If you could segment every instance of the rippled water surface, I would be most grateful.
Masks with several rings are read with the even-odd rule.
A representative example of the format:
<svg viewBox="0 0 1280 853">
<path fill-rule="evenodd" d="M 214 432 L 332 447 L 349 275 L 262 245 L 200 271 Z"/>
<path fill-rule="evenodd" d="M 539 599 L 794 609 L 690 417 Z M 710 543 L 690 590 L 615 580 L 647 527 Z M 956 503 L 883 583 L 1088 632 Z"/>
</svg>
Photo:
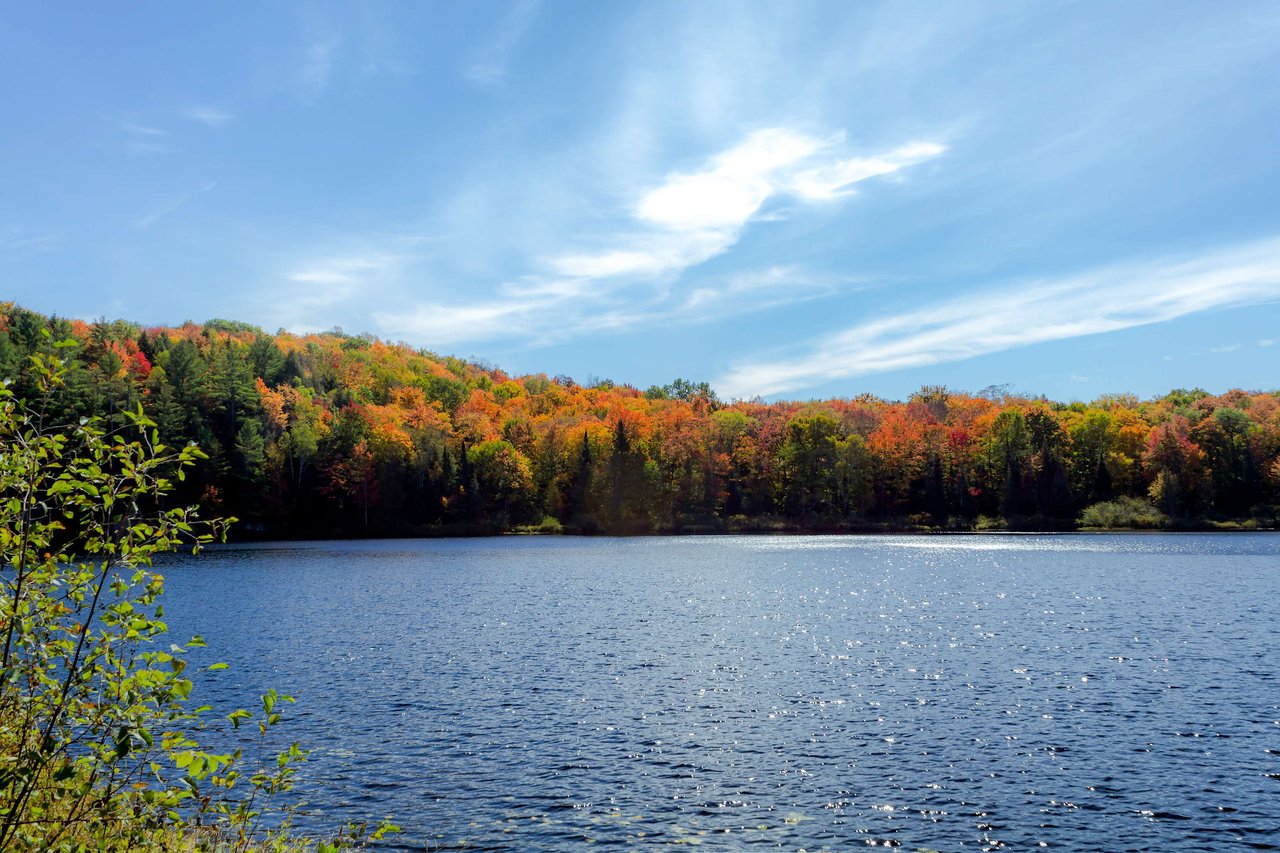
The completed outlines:
<svg viewBox="0 0 1280 853">
<path fill-rule="evenodd" d="M 405 830 L 393 844 L 411 849 L 561 850 L 606 845 L 700 844 L 710 849 L 851 849 L 870 844 L 942 850 L 1057 848 L 1075 850 L 1274 849 L 1280 842 L 1280 538 L 1263 534 L 1220 536 L 729 537 L 618 539 L 534 538 L 273 544 L 224 548 L 167 566 L 169 622 L 176 633 L 200 632 L 231 669 L 203 676 L 198 691 L 221 706 L 273 686 L 297 696 L 287 734 L 314 750 L 305 772 L 307 826 L 329 827 L 346 819 L 393 814 Z"/>
</svg>

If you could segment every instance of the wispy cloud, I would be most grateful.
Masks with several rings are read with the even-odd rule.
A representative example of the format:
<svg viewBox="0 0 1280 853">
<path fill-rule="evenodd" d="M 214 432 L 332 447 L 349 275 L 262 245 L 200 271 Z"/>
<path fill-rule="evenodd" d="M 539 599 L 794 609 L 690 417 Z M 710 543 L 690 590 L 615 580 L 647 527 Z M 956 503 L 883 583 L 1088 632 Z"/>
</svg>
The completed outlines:
<svg viewBox="0 0 1280 853">
<path fill-rule="evenodd" d="M 358 250 L 332 254 L 324 254 L 296 261 L 278 274 L 278 278 L 264 289 L 259 313 L 266 318 L 266 323 L 300 332 L 316 331 L 333 327 L 335 316 L 365 317 L 368 305 L 382 299 L 399 281 L 406 266 L 412 259 L 405 254 L 376 250 Z"/>
<path fill-rule="evenodd" d="M 699 311 L 696 316 L 716 319 L 745 311 L 757 311 L 834 295 L 839 292 L 851 292 L 860 288 L 861 284 L 855 280 L 813 273 L 795 265 L 775 265 L 764 269 L 742 271 L 729 275 L 720 282 L 700 282 L 689 290 L 677 310 L 681 312 Z"/>
<path fill-rule="evenodd" d="M 210 106 L 196 105 L 182 111 L 182 115 L 189 119 L 206 125 L 213 126 L 223 125 L 231 121 L 234 117 L 231 113 Z"/>
<path fill-rule="evenodd" d="M 592 249 L 562 251 L 534 260 L 534 271 L 498 287 L 498 298 L 487 296 L 468 301 L 420 303 L 403 310 L 375 312 L 374 319 L 386 331 L 427 341 L 433 346 L 500 339 L 546 344 L 588 334 L 715 319 L 830 295 L 849 286 L 848 279 L 812 273 L 790 264 L 712 276 L 698 273 L 696 267 L 733 249 L 751 223 L 767 216 L 783 218 L 782 211 L 769 211 L 770 200 L 785 196 L 803 204 L 831 204 L 850 194 L 855 184 L 938 156 L 945 149 L 933 143 L 912 143 L 869 158 L 850 156 L 841 133 L 820 138 L 780 127 L 756 131 L 693 171 L 672 172 L 655 184 L 639 189 L 630 200 L 621 228 L 594 236 Z"/>
<path fill-rule="evenodd" d="M 161 220 L 178 210 L 195 197 L 211 190 L 216 187 L 216 182 L 209 181 L 203 184 L 196 189 L 185 193 L 180 196 L 165 203 L 133 222 L 134 227 L 140 230 L 147 230 Z"/>
<path fill-rule="evenodd" d="M 24 228 L 16 227 L 0 230 L 0 254 L 10 257 L 23 257 L 48 251 L 56 248 L 59 242 L 59 238 L 53 234 L 45 233 L 34 233 Z"/>
<path fill-rule="evenodd" d="M 1234 352 L 1242 349 L 1243 344 L 1235 343 L 1211 348 L 1209 352 L 1216 353 L 1225 353 Z"/>
<path fill-rule="evenodd" d="M 165 153 L 169 150 L 169 133 L 166 129 L 150 124 L 143 123 L 132 118 L 108 115 L 103 117 L 124 135 L 124 146 L 131 152 L 143 154 Z"/>
<path fill-rule="evenodd" d="M 557 274 L 598 278 L 618 276 L 654 276 L 687 269 L 722 254 L 738 242 L 744 230 L 773 197 L 790 196 L 807 202 L 828 201 L 849 195 L 857 182 L 898 171 L 942 154 L 945 148 L 935 143 L 915 142 L 873 158 L 845 157 L 838 152 L 844 141 L 840 133 L 822 139 L 784 128 L 771 128 L 752 133 L 741 143 L 714 157 L 704 168 L 693 172 L 669 174 L 660 184 L 642 193 L 632 212 L 633 230 L 603 238 L 612 245 L 602 250 L 561 254 L 548 260 Z"/>
<path fill-rule="evenodd" d="M 1276 345 L 1277 341 L 1276 339 L 1259 339 L 1257 342 L 1257 346 L 1262 347 L 1270 347 Z"/>
<path fill-rule="evenodd" d="M 328 307 L 351 298 L 365 285 L 374 279 L 381 281 L 390 273 L 399 269 L 405 260 L 400 256 L 375 252 L 328 258 L 300 266 L 285 274 L 285 280 L 303 286 L 295 290 L 295 297 L 302 308 L 309 309 Z"/>
<path fill-rule="evenodd" d="M 797 356 L 740 364 L 718 379 L 715 386 L 731 398 L 777 394 L 813 386 L 825 381 L 959 360 L 1022 346 L 1156 323 L 1207 310 L 1280 300 L 1280 238 L 1185 259 L 1119 265 L 1061 279 L 1033 281 L 1020 286 L 970 295 L 888 317 L 864 321 L 825 338 Z"/>
<path fill-rule="evenodd" d="M 904 168 L 938 156 L 945 151 L 945 146 L 928 142 L 915 142 L 900 147 L 882 156 L 864 158 L 856 157 L 837 161 L 828 165 L 802 171 L 793 177 L 790 189 L 795 195 L 812 200 L 828 200 L 851 194 L 853 185 L 870 178 L 895 173 Z"/>
<path fill-rule="evenodd" d="M 373 317 L 383 330 L 392 334 L 412 337 L 430 347 L 446 346 L 467 341 L 491 339 L 516 332 L 529 326 L 531 321 L 540 326 L 537 317 L 538 309 L 535 303 L 488 301 L 481 303 L 457 306 L 443 305 L 421 305 L 405 313 L 374 312 Z"/>
<path fill-rule="evenodd" d="M 516 0 L 502 20 L 496 33 L 476 54 L 474 58 L 464 71 L 465 77 L 476 86 L 489 87 L 498 85 L 505 79 L 511 52 L 537 17 L 539 0 Z"/>
<path fill-rule="evenodd" d="M 343 39 L 337 35 L 311 41 L 306 48 L 301 62 L 296 69 L 293 80 L 293 89 L 297 96 L 305 102 L 313 102 L 326 90 L 330 84 Z"/>
<path fill-rule="evenodd" d="M 830 295 L 849 286 L 850 282 L 807 272 L 795 266 L 778 266 L 743 272 L 703 282 L 679 294 L 626 292 L 625 298 L 612 298 L 608 291 L 601 293 L 591 279 L 543 279 L 532 277 L 501 286 L 502 297 L 461 304 L 421 304 L 407 311 L 376 311 L 372 316 L 385 333 L 417 339 L 435 347 L 495 339 L 521 340 L 533 345 L 551 345 L 586 334 L 627 331 L 644 328 L 696 325 Z"/>
<path fill-rule="evenodd" d="M 151 126 L 128 121 L 119 121 L 119 127 L 124 131 L 135 136 L 152 137 L 160 137 L 167 136 L 168 132 L 163 129 Z"/>
</svg>

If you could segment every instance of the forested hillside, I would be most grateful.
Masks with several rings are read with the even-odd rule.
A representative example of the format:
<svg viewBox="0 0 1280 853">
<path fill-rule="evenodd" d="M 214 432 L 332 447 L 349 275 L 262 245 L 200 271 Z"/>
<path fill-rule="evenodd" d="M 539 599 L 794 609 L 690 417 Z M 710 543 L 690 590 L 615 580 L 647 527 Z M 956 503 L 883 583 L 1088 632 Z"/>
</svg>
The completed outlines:
<svg viewBox="0 0 1280 853">
<path fill-rule="evenodd" d="M 980 529 L 1069 529 L 1075 526 L 1232 527 L 1275 526 L 1280 497 L 1280 395 L 1273 391 L 1222 394 L 1179 390 L 1146 402 L 1124 395 L 1066 404 L 990 391 L 976 396 L 927 386 L 902 403 L 870 397 L 804 402 L 719 401 L 709 386 L 679 380 L 645 390 L 601 380 L 585 387 L 566 377 L 510 376 L 499 369 L 361 336 L 269 334 L 243 323 L 219 320 L 170 328 L 144 328 L 125 321 L 89 323 L 44 317 L 10 304 L 0 304 L 0 373 L 28 401 L 35 395 L 29 368 L 32 353 L 57 353 L 70 363 L 65 384 L 47 404 L 50 417 L 68 419 L 94 414 L 114 423 L 141 404 L 168 443 L 195 441 L 210 457 L 182 485 L 182 497 L 240 519 L 240 537 L 422 535 L 531 529 L 624 533 L 739 530 Z"/>
</svg>

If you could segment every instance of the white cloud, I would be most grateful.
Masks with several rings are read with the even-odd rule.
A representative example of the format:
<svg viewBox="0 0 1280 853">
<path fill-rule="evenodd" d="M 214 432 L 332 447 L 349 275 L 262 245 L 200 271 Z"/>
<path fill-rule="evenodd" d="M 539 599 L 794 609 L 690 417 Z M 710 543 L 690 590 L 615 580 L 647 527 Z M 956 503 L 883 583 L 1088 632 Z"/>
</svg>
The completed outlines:
<svg viewBox="0 0 1280 853">
<path fill-rule="evenodd" d="M 741 364 L 722 376 L 714 385 L 731 398 L 780 394 L 831 380 L 953 361 L 1038 343 L 1156 323 L 1205 310 L 1280 300 L 1280 243 L 1279 239 L 1222 250 L 1189 260 L 1137 263 L 1110 267 L 1067 278 L 1029 282 L 1021 286 L 965 296 L 921 309 L 859 323 L 825 338 L 801 356 Z"/>
<path fill-rule="evenodd" d="M 848 193 L 852 184 L 902 169 L 939 155 L 946 149 L 935 143 L 912 143 L 875 158 L 842 158 L 832 151 L 844 143 L 842 134 L 819 138 L 784 128 L 769 128 L 749 134 L 741 143 L 717 155 L 702 170 L 669 174 L 659 185 L 642 193 L 633 210 L 634 230 L 608 238 L 613 245 L 601 251 L 569 253 L 550 258 L 550 267 L 562 275 L 608 278 L 619 276 L 659 276 L 696 266 L 729 250 L 739 241 L 744 230 L 771 198 L 790 195 L 804 201 L 828 200 Z"/>
<path fill-rule="evenodd" d="M 774 128 L 753 133 L 742 143 L 716 157 L 708 168 L 694 173 L 669 175 L 662 184 L 644 194 L 636 208 L 636 218 L 659 227 L 675 230 L 734 229 L 743 226 L 770 197 L 784 187 L 786 181 L 779 179 L 782 170 L 813 155 L 831 143 L 783 129 Z"/>
<path fill-rule="evenodd" d="M 1259 339 L 1257 342 L 1257 346 L 1262 347 L 1268 347 L 1273 346 L 1277 343 L 1277 339 Z"/>
<path fill-rule="evenodd" d="M 1238 344 L 1231 344 L 1215 347 L 1210 349 L 1210 352 L 1215 353 L 1227 353 L 1237 351 L 1241 349 L 1243 345 L 1236 343 Z"/>
<path fill-rule="evenodd" d="M 560 275 L 599 279 L 625 276 L 654 277 L 695 266 L 723 252 L 738 240 L 735 233 L 719 229 L 708 229 L 685 234 L 678 233 L 629 237 L 630 248 L 617 248 L 595 253 L 565 255 L 550 260 L 551 268 Z"/>
<path fill-rule="evenodd" d="M 934 143 L 918 142 L 902 146 L 880 157 L 846 159 L 824 167 L 804 171 L 794 176 L 790 189 L 797 195 L 805 199 L 818 200 L 834 199 L 850 193 L 852 185 L 873 177 L 895 173 L 903 168 L 923 162 L 944 153 L 945 147 Z"/>
</svg>

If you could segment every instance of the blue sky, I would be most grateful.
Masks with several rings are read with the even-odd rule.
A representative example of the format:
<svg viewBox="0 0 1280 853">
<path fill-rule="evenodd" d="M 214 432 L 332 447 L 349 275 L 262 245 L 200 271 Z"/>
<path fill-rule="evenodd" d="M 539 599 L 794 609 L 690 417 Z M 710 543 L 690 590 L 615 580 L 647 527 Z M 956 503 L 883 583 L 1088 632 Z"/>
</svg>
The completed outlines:
<svg viewBox="0 0 1280 853">
<path fill-rule="evenodd" d="M 1277 388 L 1280 374 L 1280 8 L 1275 2 L 619 3 L 513 1 L 469 3 L 11 4 L 0 44 L 0 297 L 59 316 L 125 318 L 153 325 L 224 317 L 301 331 L 339 327 L 523 371 L 614 379 L 643 387 L 678 377 L 710 381 L 724 397 L 808 398 L 873 393 L 900 399 L 924 383 L 975 391 L 994 384 L 1069 401 L 1125 390 L 1148 396 L 1179 386 Z"/>
</svg>

